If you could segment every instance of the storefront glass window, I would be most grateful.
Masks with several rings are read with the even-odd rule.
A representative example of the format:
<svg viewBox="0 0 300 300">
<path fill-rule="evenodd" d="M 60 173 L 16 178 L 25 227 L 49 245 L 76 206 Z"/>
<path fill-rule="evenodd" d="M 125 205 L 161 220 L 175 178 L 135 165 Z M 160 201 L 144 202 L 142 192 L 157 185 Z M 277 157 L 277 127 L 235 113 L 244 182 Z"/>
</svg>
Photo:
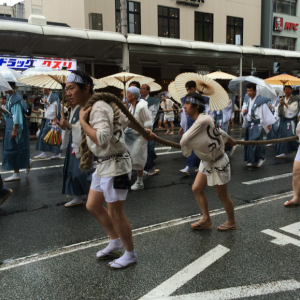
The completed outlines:
<svg viewBox="0 0 300 300">
<path fill-rule="evenodd" d="M 213 14 L 203 13 L 199 12 L 195 12 L 195 40 L 198 41 L 213 42 Z"/>
<path fill-rule="evenodd" d="M 296 16 L 296 10 L 297 0 L 273 0 L 273 12 L 285 14 Z"/>
<path fill-rule="evenodd" d="M 286 50 L 295 51 L 295 48 L 296 40 L 297 39 L 293 38 L 278 36 L 273 36 L 272 39 L 272 48 L 275 49 Z"/>
<path fill-rule="evenodd" d="M 179 9 L 172 8 L 160 6 L 158 6 L 158 36 L 163 37 L 175 38 L 179 38 Z"/>
<path fill-rule="evenodd" d="M 239 45 L 243 45 L 243 18 L 227 17 L 227 28 L 226 43 L 229 44 Z"/>
<path fill-rule="evenodd" d="M 128 29 L 128 33 L 141 34 L 141 22 L 140 7 L 140 3 L 138 2 L 131 1 L 127 1 L 127 11 Z M 116 16 L 116 32 L 121 31 L 120 28 L 121 21 L 120 4 L 120 0 L 115 0 Z"/>
</svg>

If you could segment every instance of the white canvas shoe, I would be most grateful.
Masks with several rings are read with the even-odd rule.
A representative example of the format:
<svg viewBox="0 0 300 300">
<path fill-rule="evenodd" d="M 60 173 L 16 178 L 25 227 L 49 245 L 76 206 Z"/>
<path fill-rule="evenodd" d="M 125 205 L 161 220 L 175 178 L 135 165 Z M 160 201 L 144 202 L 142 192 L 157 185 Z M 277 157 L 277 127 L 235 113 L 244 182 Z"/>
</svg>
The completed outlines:
<svg viewBox="0 0 300 300">
<path fill-rule="evenodd" d="M 54 154 L 51 158 L 50 156 L 50 159 L 56 159 L 61 158 L 61 154 L 60 153 L 55 155 Z"/>
<path fill-rule="evenodd" d="M 21 180 L 20 179 L 20 173 L 13 173 L 13 175 L 9 177 L 4 179 L 4 182 L 17 181 Z"/>
<path fill-rule="evenodd" d="M 36 156 L 34 156 L 34 159 L 43 159 L 47 158 L 47 154 L 44 152 L 42 152 L 42 153 Z"/>
<path fill-rule="evenodd" d="M 134 183 L 135 184 L 131 186 L 131 190 L 139 190 L 144 189 L 144 185 L 139 183 L 137 181 Z"/>
<path fill-rule="evenodd" d="M 267 159 L 262 160 L 264 159 L 259 159 L 258 163 L 257 163 L 256 167 L 259 167 L 257 168 L 261 167 L 266 160 Z"/>
<path fill-rule="evenodd" d="M 282 153 L 284 154 L 277 155 L 276 158 L 286 158 L 287 157 L 286 154 Z"/>
</svg>

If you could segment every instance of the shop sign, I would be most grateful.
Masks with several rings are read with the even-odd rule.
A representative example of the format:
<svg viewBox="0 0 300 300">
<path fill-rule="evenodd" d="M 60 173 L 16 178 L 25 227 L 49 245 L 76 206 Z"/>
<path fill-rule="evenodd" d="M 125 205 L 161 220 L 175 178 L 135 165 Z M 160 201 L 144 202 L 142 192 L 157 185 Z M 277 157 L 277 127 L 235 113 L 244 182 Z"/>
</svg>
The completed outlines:
<svg viewBox="0 0 300 300">
<path fill-rule="evenodd" d="M 290 22 L 285 22 L 284 28 L 283 25 L 283 18 L 279 17 L 274 17 L 274 26 L 273 30 L 276 31 L 280 32 L 284 30 L 292 30 L 296 31 L 299 29 L 297 28 L 299 24 Z"/>
<path fill-rule="evenodd" d="M 63 59 L 57 58 L 59 59 L 47 58 L 31 58 L 33 59 L 27 58 L 18 57 L 6 56 L 0 56 L 0 66 L 5 66 L 11 69 L 24 70 L 28 69 L 30 67 L 37 67 L 44 66 L 59 70 L 64 66 L 69 70 L 77 70 L 77 61 L 75 60 L 67 59 Z"/>
</svg>

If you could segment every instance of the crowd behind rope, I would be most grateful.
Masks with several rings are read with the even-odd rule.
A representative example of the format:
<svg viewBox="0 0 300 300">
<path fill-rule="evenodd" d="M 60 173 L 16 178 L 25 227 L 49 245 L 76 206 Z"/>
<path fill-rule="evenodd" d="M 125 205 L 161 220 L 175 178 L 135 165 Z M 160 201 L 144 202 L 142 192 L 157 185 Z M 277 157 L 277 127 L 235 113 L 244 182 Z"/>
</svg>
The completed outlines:
<svg viewBox="0 0 300 300">
<path fill-rule="evenodd" d="M 202 214 L 202 219 L 190 225 L 194 230 L 211 229 L 213 225 L 208 210 L 208 202 L 204 192 L 206 186 L 213 186 L 227 213 L 227 220 L 217 228 L 221 231 L 237 230 L 234 212 L 234 207 L 227 190 L 231 176 L 229 156 L 233 156 L 237 142 L 229 136 L 234 127 L 234 121 L 240 109 L 237 105 L 237 97 L 228 91 L 230 101 L 227 107 L 219 111 L 209 111 L 209 98 L 203 96 L 198 92 L 194 81 L 188 81 L 185 85 L 187 93 L 181 100 L 180 104 L 168 98 L 166 93 L 161 94 L 160 98 L 151 97 L 149 85 L 141 85 L 137 82 L 131 82 L 123 101 L 131 114 L 120 110 L 120 99 L 109 93 L 94 93 L 92 79 L 86 72 L 74 71 L 69 75 L 66 85 L 67 108 L 58 95 L 44 88 L 42 97 L 35 97 L 32 102 L 25 96 L 21 97 L 15 90 L 15 83 L 10 83 L 12 90 L 7 91 L 7 97 L 0 100 L 5 121 L 5 128 L 2 145 L 2 169 L 13 170 L 13 174 L 3 181 L 8 182 L 20 180 L 20 169 L 26 168 L 26 175 L 30 172 L 33 162 L 30 158 L 29 135 L 29 119 L 31 132 L 37 133 L 36 150 L 42 151 L 34 159 L 45 159 L 50 152 L 52 159 L 60 159 L 62 151 L 65 151 L 62 194 L 72 195 L 73 199 L 65 204 L 67 208 L 82 205 L 84 196 L 88 195 L 86 207 L 107 233 L 110 240 L 109 245 L 95 254 L 100 259 L 115 259 L 115 251 L 125 247 L 125 254 L 109 263 L 110 268 L 123 268 L 137 262 L 137 253 L 134 247 L 130 223 L 125 214 L 123 208 L 129 189 L 136 191 L 144 189 L 144 181 L 157 174 L 154 139 L 158 137 L 154 133 L 156 121 L 159 127 L 165 126 L 167 134 L 174 134 L 175 111 L 180 113 L 177 118 L 180 125 L 179 133 L 182 137 L 180 142 L 182 153 L 187 159 L 187 166 L 179 172 L 189 177 L 191 168 L 195 167 L 197 175 L 192 189 Z M 274 101 L 258 95 L 255 84 L 249 84 L 241 110 L 245 132 L 245 140 L 256 141 L 263 139 L 264 130 L 271 137 L 288 137 L 296 134 L 296 125 L 299 112 L 299 97 L 292 96 L 292 87 L 284 86 L 285 97 Z M 298 151 L 295 159 L 293 184 L 294 198 L 284 203 L 286 207 L 300 206 L 300 180 L 300 155 L 297 142 L 287 142 L 275 147 L 278 159 L 284 159 L 288 153 Z M 248 145 L 244 147 L 244 160 L 248 167 L 261 167 L 265 161 L 265 147 Z M 59 120 L 59 125 L 62 131 L 63 141 L 62 146 L 51 146 L 42 142 L 50 130 L 49 122 L 56 118 Z M 13 191 L 4 185 L 0 176 L 0 206 L 4 203 Z M 132 171 L 136 171 L 137 179 L 132 185 L 131 180 Z M 143 135 L 141 128 L 148 134 Z M 107 208 L 102 205 L 107 202 Z"/>
</svg>

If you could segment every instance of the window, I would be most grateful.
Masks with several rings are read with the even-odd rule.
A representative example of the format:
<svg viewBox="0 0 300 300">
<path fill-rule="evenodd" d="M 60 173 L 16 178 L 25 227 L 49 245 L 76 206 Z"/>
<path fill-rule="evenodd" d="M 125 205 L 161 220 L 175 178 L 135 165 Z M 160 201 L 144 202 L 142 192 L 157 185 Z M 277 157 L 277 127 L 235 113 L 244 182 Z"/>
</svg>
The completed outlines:
<svg viewBox="0 0 300 300">
<path fill-rule="evenodd" d="M 213 14 L 203 13 L 199 12 L 195 12 L 195 41 L 213 42 Z"/>
<path fill-rule="evenodd" d="M 89 15 L 89 29 L 95 30 L 99 30 L 101 31 L 103 30 L 102 15 L 103 14 L 91 13 Z"/>
<path fill-rule="evenodd" d="M 227 32 L 226 43 L 228 44 L 239 45 L 243 45 L 243 19 L 241 18 L 231 17 L 227 17 Z"/>
<path fill-rule="evenodd" d="M 296 10 L 297 0 L 273 0 L 273 12 L 278 13 L 286 14 L 294 16 L 296 16 Z"/>
<path fill-rule="evenodd" d="M 295 51 L 296 38 L 291 38 L 279 36 L 273 36 L 272 39 L 272 48 L 275 49 L 286 50 Z"/>
<path fill-rule="evenodd" d="M 175 38 L 179 38 L 179 9 L 171 8 L 168 7 L 158 6 L 158 36 L 161 37 Z"/>
<path fill-rule="evenodd" d="M 141 20 L 140 7 L 140 3 L 138 2 L 131 1 L 127 1 L 127 11 L 128 29 L 128 33 L 139 34 L 141 34 Z M 115 2 L 116 8 L 116 32 L 120 31 L 121 19 L 120 4 L 120 0 L 116 0 Z"/>
<path fill-rule="evenodd" d="M 0 17 L 5 17 L 10 18 L 13 17 L 9 14 L 0 14 Z"/>
</svg>

